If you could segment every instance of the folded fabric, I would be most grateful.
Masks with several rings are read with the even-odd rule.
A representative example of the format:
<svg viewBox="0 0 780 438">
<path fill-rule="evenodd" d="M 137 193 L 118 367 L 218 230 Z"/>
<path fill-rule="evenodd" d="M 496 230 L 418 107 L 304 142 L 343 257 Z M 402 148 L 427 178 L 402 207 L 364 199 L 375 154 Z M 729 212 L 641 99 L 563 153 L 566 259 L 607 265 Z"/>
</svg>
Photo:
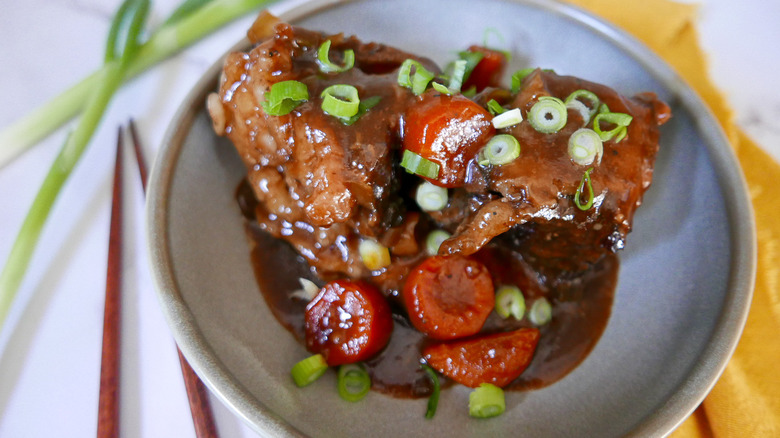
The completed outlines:
<svg viewBox="0 0 780 438">
<path fill-rule="evenodd" d="M 780 211 L 780 190 L 776 189 L 780 176 L 780 166 L 735 125 L 732 111 L 722 95 L 714 86 L 708 76 L 706 57 L 699 45 L 695 25 L 697 6 L 662 0 L 568 0 L 573 4 L 593 12 L 634 35 L 670 64 L 700 96 L 715 114 L 735 150 L 748 184 L 755 215 L 758 238 L 758 263 L 755 292 L 746 326 L 739 344 L 725 371 L 703 403 L 673 434 L 673 438 L 702 437 L 780 437 L 780 377 L 776 369 L 780 361 L 780 221 L 777 216 Z"/>
</svg>

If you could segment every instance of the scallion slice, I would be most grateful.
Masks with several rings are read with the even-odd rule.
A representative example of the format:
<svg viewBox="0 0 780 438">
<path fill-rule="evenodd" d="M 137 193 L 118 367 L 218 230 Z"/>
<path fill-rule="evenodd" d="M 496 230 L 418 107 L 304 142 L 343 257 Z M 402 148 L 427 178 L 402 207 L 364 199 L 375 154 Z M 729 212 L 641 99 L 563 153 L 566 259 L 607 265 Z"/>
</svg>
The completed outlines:
<svg viewBox="0 0 780 438">
<path fill-rule="evenodd" d="M 484 57 L 484 54 L 480 52 L 464 51 L 458 52 L 459 60 L 463 60 L 466 62 L 463 77 L 464 82 L 469 78 L 474 69 Z M 447 70 L 454 70 L 454 66 L 449 68 Z"/>
<path fill-rule="evenodd" d="M 440 393 L 440 385 L 439 381 L 438 376 L 434 370 L 429 366 L 425 364 L 420 365 L 431 380 L 433 385 L 432 392 L 429 398 L 426 411 L 425 418 L 429 419 L 433 418 L 436 412 Z"/>
<path fill-rule="evenodd" d="M 581 210 L 586 211 L 591 208 L 594 202 L 594 194 L 591 181 L 590 174 L 594 169 L 590 168 L 586 170 L 575 194 L 574 200 L 577 207 Z M 584 190 L 587 185 L 588 195 L 588 201 L 583 204 L 580 200 L 580 195 Z"/>
<path fill-rule="evenodd" d="M 369 270 L 374 271 L 381 269 L 390 265 L 391 261 L 389 249 L 376 241 L 371 239 L 364 239 L 359 243 L 358 250 L 363 263 Z"/>
<path fill-rule="evenodd" d="M 499 166 L 509 163 L 519 157 L 521 149 L 519 142 L 513 135 L 507 134 L 499 134 L 490 139 L 480 153 L 478 160 L 478 164 L 483 165 L 489 164 Z"/>
<path fill-rule="evenodd" d="M 328 114 L 343 119 L 348 119 L 354 116 L 358 113 L 360 101 L 358 91 L 354 86 L 342 84 L 338 84 L 327 87 L 321 94 L 322 101 L 321 108 Z"/>
<path fill-rule="evenodd" d="M 420 155 L 409 150 L 404 150 L 402 157 L 401 166 L 409 173 L 413 173 L 431 179 L 436 179 L 438 176 L 440 168 L 439 164 L 433 162 L 425 158 Z"/>
<path fill-rule="evenodd" d="M 603 141 L 608 141 L 616 137 L 616 142 L 620 142 L 627 135 L 627 128 L 633 119 L 629 114 L 609 112 L 608 107 L 606 112 L 601 112 L 593 119 L 593 128 Z M 601 127 L 602 122 L 614 124 L 616 127 L 608 131 L 603 131 Z"/>
<path fill-rule="evenodd" d="M 599 135 L 593 130 L 586 128 L 581 128 L 573 133 L 570 137 L 568 143 L 568 153 L 572 161 L 579 165 L 588 165 L 596 161 L 596 165 L 600 164 L 603 153 L 603 144 Z"/>
<path fill-rule="evenodd" d="M 467 61 L 462 59 L 454 61 L 453 68 L 448 86 L 449 90 L 454 93 L 460 92 L 462 85 L 465 80 L 465 76 L 467 65 Z"/>
<path fill-rule="evenodd" d="M 502 114 L 507 110 L 501 106 L 495 99 L 491 99 L 487 104 L 487 108 L 491 114 L 496 115 Z"/>
<path fill-rule="evenodd" d="M 499 316 L 505 319 L 511 315 L 518 320 L 522 320 L 525 312 L 525 300 L 523 295 L 518 287 L 511 285 L 504 285 L 499 287 L 495 295 L 495 309 Z"/>
<path fill-rule="evenodd" d="M 307 386 L 321 377 L 328 368 L 328 366 L 324 358 L 321 354 L 315 354 L 297 363 L 292 367 L 291 372 L 292 377 L 297 386 L 302 387 Z"/>
<path fill-rule="evenodd" d="M 488 418 L 497 416 L 501 414 L 505 411 L 505 397 L 502 389 L 490 383 L 482 383 L 469 394 L 469 412 L 470 416 L 478 418 Z"/>
<path fill-rule="evenodd" d="M 557 132 L 565 126 L 567 121 L 567 110 L 565 104 L 560 99 L 549 96 L 541 96 L 528 113 L 528 120 L 532 127 L 539 132 L 548 134 Z"/>
<path fill-rule="evenodd" d="M 346 125 L 351 125 L 353 124 L 381 101 L 381 96 L 373 96 L 368 98 L 360 100 L 358 111 L 354 116 L 345 119 L 341 119 L 342 123 Z"/>
<path fill-rule="evenodd" d="M 398 85 L 408 88 L 410 88 L 415 95 L 419 95 L 423 93 L 427 87 L 428 83 L 433 79 L 435 75 L 423 67 L 422 64 L 417 61 L 411 59 L 407 59 L 402 64 L 399 70 L 397 81 Z M 414 67 L 414 73 L 411 72 Z"/>
<path fill-rule="evenodd" d="M 516 94 L 520 90 L 522 83 L 523 79 L 536 69 L 532 67 L 528 67 L 530 68 L 526 68 L 516 71 L 511 77 L 511 93 Z"/>
<path fill-rule="evenodd" d="M 529 310 L 528 316 L 531 323 L 537 326 L 545 325 L 551 321 L 552 317 L 552 310 L 550 302 L 545 297 L 541 297 L 534 301 Z"/>
<path fill-rule="evenodd" d="M 348 71 L 350 69 L 354 66 L 355 58 L 354 51 L 350 49 L 345 50 L 343 56 L 344 66 L 339 66 L 330 61 L 329 57 L 329 53 L 331 45 L 331 40 L 327 40 L 321 44 L 318 50 L 317 62 L 320 68 L 323 73 L 342 72 Z"/>
<path fill-rule="evenodd" d="M 495 129 L 500 129 L 505 128 L 516 125 L 522 122 L 523 120 L 522 114 L 519 108 L 514 108 L 497 115 L 492 119 L 492 123 Z"/>
<path fill-rule="evenodd" d="M 338 374 L 338 392 L 340 397 L 345 400 L 351 402 L 356 402 L 361 400 L 369 393 L 371 386 L 371 379 L 368 373 L 365 369 L 362 364 L 344 364 L 339 367 Z"/>
<path fill-rule="evenodd" d="M 580 89 L 573 92 L 566 98 L 564 102 L 567 108 L 573 109 L 581 113 L 584 121 L 584 125 L 588 124 L 593 116 L 597 113 L 600 105 L 600 100 L 596 94 L 590 91 L 582 89 Z M 589 102 L 590 106 L 585 105 L 582 100 L 585 100 Z"/>
<path fill-rule="evenodd" d="M 447 87 L 439 83 L 434 81 L 433 83 L 432 81 L 432 88 L 437 91 L 441 93 L 446 95 L 450 95 L 453 94 L 451 90 Z"/>
<path fill-rule="evenodd" d="M 447 205 L 448 199 L 448 192 L 446 188 L 440 187 L 425 181 L 419 185 L 416 192 L 415 199 L 420 208 L 425 211 L 438 211 L 442 209 Z"/>
<path fill-rule="evenodd" d="M 425 245 L 426 253 L 431 256 L 437 255 L 440 247 L 443 242 L 451 237 L 449 233 L 443 230 L 435 230 L 430 232 L 426 238 Z"/>
<path fill-rule="evenodd" d="M 308 100 L 308 90 L 305 84 L 294 80 L 289 80 L 276 83 L 272 85 L 270 90 L 265 95 L 265 100 L 261 105 L 266 114 L 273 116 L 279 116 L 288 114 L 301 103 Z"/>
</svg>

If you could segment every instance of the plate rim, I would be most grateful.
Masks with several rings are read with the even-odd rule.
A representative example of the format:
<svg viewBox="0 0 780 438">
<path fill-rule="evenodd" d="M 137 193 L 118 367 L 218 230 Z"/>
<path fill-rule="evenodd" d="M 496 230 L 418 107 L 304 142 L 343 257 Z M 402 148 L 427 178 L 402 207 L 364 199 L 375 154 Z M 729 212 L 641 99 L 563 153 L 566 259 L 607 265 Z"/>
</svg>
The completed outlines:
<svg viewBox="0 0 780 438">
<path fill-rule="evenodd" d="M 684 422 L 711 390 L 725 369 L 740 339 L 750 308 L 755 281 L 757 258 L 756 229 L 747 184 L 734 150 L 712 112 L 686 82 L 663 60 L 642 43 L 627 32 L 581 8 L 558 0 L 502 0 L 508 3 L 529 5 L 577 22 L 605 38 L 636 61 L 653 77 L 669 90 L 691 114 L 708 151 L 726 206 L 726 215 L 731 225 L 729 237 L 732 259 L 730 266 L 728 291 L 722 308 L 739 310 L 722 312 L 698 361 L 686 375 L 686 379 L 668 399 L 647 417 L 639 422 L 627 436 L 636 437 L 658 434 L 667 435 Z M 176 112 L 165 134 L 151 172 L 149 198 L 146 205 L 147 245 L 155 289 L 165 318 L 181 351 L 207 386 L 234 413 L 258 433 L 276 436 L 306 436 L 259 400 L 242 385 L 219 359 L 197 327 L 196 321 L 183 299 L 174 274 L 168 232 L 167 201 L 179 155 L 197 108 L 202 107 L 206 94 L 212 90 L 228 53 L 248 47 L 249 41 L 244 37 L 212 64 L 188 93 Z M 362 2 L 366 0 L 313 0 L 302 3 L 290 2 L 274 5 L 285 8 L 278 12 L 281 20 L 293 22 L 341 4 Z"/>
</svg>

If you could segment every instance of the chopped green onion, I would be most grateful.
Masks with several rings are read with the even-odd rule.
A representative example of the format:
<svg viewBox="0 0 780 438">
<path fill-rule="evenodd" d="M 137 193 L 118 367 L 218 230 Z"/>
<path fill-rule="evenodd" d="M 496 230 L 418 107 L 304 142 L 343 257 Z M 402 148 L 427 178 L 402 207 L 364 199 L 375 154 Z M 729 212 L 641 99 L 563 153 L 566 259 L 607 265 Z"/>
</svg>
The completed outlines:
<svg viewBox="0 0 780 438">
<path fill-rule="evenodd" d="M 443 94 L 449 95 L 453 94 L 451 90 L 447 87 L 437 82 L 433 82 L 432 84 L 432 88 L 437 91 Z"/>
<path fill-rule="evenodd" d="M 505 285 L 498 288 L 495 295 L 495 310 L 502 318 L 507 319 L 510 315 L 518 320 L 522 320 L 525 312 L 525 300 L 523 295 L 518 287 L 511 285 Z"/>
<path fill-rule="evenodd" d="M 567 108 L 573 109 L 579 112 L 582 116 L 585 125 L 587 125 L 592 117 L 597 113 L 600 105 L 600 100 L 597 95 L 590 91 L 582 89 L 580 89 L 573 92 L 566 98 L 564 102 Z M 590 107 L 584 104 L 580 99 L 584 99 L 590 102 Z"/>
<path fill-rule="evenodd" d="M 321 107 L 326 113 L 341 119 L 348 119 L 358 114 L 360 101 L 358 91 L 354 86 L 342 84 L 338 84 L 327 87 L 321 94 L 322 102 Z"/>
<path fill-rule="evenodd" d="M 585 211 L 591 208 L 593 204 L 594 200 L 594 194 L 591 181 L 590 174 L 593 169 L 589 168 L 584 174 L 580 184 L 575 194 L 574 200 L 577 207 L 581 210 Z M 584 205 L 580 201 L 580 194 L 585 188 L 586 183 L 587 184 L 588 196 L 588 200 Z"/>
<path fill-rule="evenodd" d="M 338 392 L 341 398 L 350 402 L 356 402 L 361 400 L 369 393 L 371 386 L 371 379 L 368 373 L 365 369 L 362 364 L 344 364 L 339 367 L 338 374 Z"/>
<path fill-rule="evenodd" d="M 545 325 L 551 321 L 552 317 L 552 310 L 550 302 L 545 297 L 541 297 L 534 301 L 530 308 L 528 316 L 531 323 L 537 326 Z"/>
<path fill-rule="evenodd" d="M 462 51 L 458 53 L 460 60 L 466 61 L 463 77 L 464 82 L 469 78 L 474 69 L 484 57 L 484 54 L 480 52 Z M 454 70 L 454 64 L 453 62 L 452 67 L 448 67 L 448 70 Z"/>
<path fill-rule="evenodd" d="M 522 122 L 523 120 L 522 114 L 519 108 L 515 108 L 497 115 L 492 119 L 492 123 L 495 129 L 500 129 L 505 128 L 516 125 Z"/>
<path fill-rule="evenodd" d="M 519 142 L 513 135 L 507 134 L 499 134 L 490 139 L 490 140 L 482 150 L 478 157 L 478 164 L 483 165 L 490 164 L 500 166 L 511 162 L 520 156 L 520 146 Z"/>
<path fill-rule="evenodd" d="M 466 97 L 473 98 L 476 94 L 476 86 L 472 85 L 472 86 L 468 88 L 468 89 L 461 92 L 462 95 Z"/>
<path fill-rule="evenodd" d="M 398 85 L 408 88 L 410 88 L 415 95 L 419 95 L 423 93 L 427 87 L 428 83 L 433 79 L 435 75 L 423 67 L 422 64 L 417 61 L 411 59 L 407 59 L 402 64 L 399 70 L 397 81 Z M 414 73 L 412 73 L 412 68 L 414 68 Z"/>
<path fill-rule="evenodd" d="M 400 165 L 409 173 L 413 173 L 425 177 L 425 178 L 436 179 L 439 173 L 440 165 L 425 158 L 420 155 L 409 150 L 404 150 L 401 163 Z"/>
<path fill-rule="evenodd" d="M 302 102 L 306 101 L 309 99 L 307 86 L 301 82 L 293 80 L 289 80 L 276 83 L 272 85 L 270 90 L 265 95 L 265 100 L 261 105 L 266 114 L 273 116 L 279 116 L 288 114 Z"/>
<path fill-rule="evenodd" d="M 390 254 L 388 248 L 382 245 L 376 241 L 371 239 L 364 239 L 359 243 L 358 250 L 363 263 L 369 270 L 374 271 L 387 267 L 391 263 Z"/>
<path fill-rule="evenodd" d="M 491 114 L 496 115 L 502 114 L 507 110 L 501 106 L 495 99 L 491 99 L 487 104 L 487 108 Z"/>
<path fill-rule="evenodd" d="M 600 114 L 605 113 L 609 113 L 611 112 L 609 108 L 606 103 L 602 103 L 599 107 L 598 112 Z"/>
<path fill-rule="evenodd" d="M 567 110 L 565 104 L 560 99 L 549 96 L 541 96 L 528 113 L 528 120 L 532 127 L 539 132 L 548 134 L 557 132 L 565 126 L 567 121 Z"/>
<path fill-rule="evenodd" d="M 449 84 L 446 86 L 433 81 L 432 86 L 435 90 L 447 95 L 449 95 L 460 92 L 462 84 L 463 83 L 466 69 L 467 61 L 460 59 L 462 60 L 457 60 L 452 63 L 452 72 L 449 78 Z"/>
<path fill-rule="evenodd" d="M 303 387 L 308 385 L 320 378 L 328 368 L 328 366 L 324 358 L 321 354 L 316 354 L 300 361 L 293 366 L 291 370 L 291 374 L 294 381 L 298 387 Z"/>
<path fill-rule="evenodd" d="M 443 242 L 451 237 L 449 233 L 443 230 L 435 230 L 430 232 L 426 238 L 425 245 L 426 253 L 431 256 L 437 255 L 440 247 Z"/>
<path fill-rule="evenodd" d="M 488 418 L 497 416 L 501 414 L 505 411 L 505 397 L 502 389 L 490 383 L 482 383 L 469 394 L 469 412 L 470 416 L 478 418 Z"/>
<path fill-rule="evenodd" d="M 530 67 L 526 68 L 516 71 L 511 77 L 511 93 L 516 94 L 520 90 L 522 83 L 523 79 L 533 72 L 536 68 Z"/>
<path fill-rule="evenodd" d="M 439 381 L 438 376 L 434 370 L 429 366 L 423 363 L 421 366 L 431 380 L 433 385 L 432 392 L 429 398 L 426 411 L 425 418 L 430 419 L 434 417 L 436 412 L 439 398 L 440 394 L 440 385 Z"/>
<path fill-rule="evenodd" d="M 579 165 L 588 165 L 592 163 L 596 160 L 599 165 L 603 154 L 603 144 L 599 135 L 593 130 L 586 128 L 581 128 L 573 133 L 570 137 L 568 143 L 568 153 L 573 162 Z"/>
<path fill-rule="evenodd" d="M 355 115 L 349 118 L 345 119 L 341 119 L 342 123 L 346 125 L 351 125 L 353 124 L 381 101 L 381 96 L 373 96 L 368 98 L 360 100 L 358 111 Z"/>
<path fill-rule="evenodd" d="M 618 113 L 608 112 L 608 107 L 606 112 L 599 113 L 594 119 L 593 124 L 594 130 L 600 137 L 604 141 L 608 141 L 617 136 L 616 142 L 620 142 L 627 135 L 627 129 L 634 117 L 624 113 Z M 616 125 L 616 127 L 608 131 L 603 131 L 601 127 L 602 122 L 610 123 Z"/>
<path fill-rule="evenodd" d="M 438 211 L 442 209 L 447 205 L 448 199 L 448 192 L 446 188 L 440 187 L 425 181 L 419 185 L 416 192 L 415 199 L 420 208 L 425 211 Z"/>
<path fill-rule="evenodd" d="M 323 73 L 342 72 L 348 71 L 350 69 L 354 66 L 355 58 L 354 51 L 350 49 L 344 51 L 344 66 L 339 66 L 330 61 L 329 56 L 329 52 L 331 45 L 331 40 L 327 40 L 321 44 L 318 50 L 317 62 L 320 68 Z"/>
</svg>

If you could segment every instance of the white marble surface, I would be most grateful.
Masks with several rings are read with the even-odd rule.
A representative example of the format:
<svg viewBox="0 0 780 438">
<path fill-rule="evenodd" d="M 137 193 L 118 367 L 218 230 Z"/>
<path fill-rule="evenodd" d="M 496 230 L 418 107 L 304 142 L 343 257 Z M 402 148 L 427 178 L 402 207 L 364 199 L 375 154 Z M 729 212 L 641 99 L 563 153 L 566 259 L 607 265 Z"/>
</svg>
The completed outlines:
<svg viewBox="0 0 780 438">
<path fill-rule="evenodd" d="M 187 91 L 212 61 L 242 35 L 251 18 L 245 18 L 217 33 L 127 85 L 117 95 L 82 160 L 60 195 L 10 314 L 0 334 L 0 437 L 90 436 L 95 434 L 107 239 L 110 207 L 110 191 L 116 127 L 131 116 L 137 120 L 149 160 L 154 156 L 168 122 Z M 0 128 L 56 95 L 100 65 L 104 35 L 119 0 L 30 0 L 22 2 L 5 2 L 0 15 Z M 122 404 L 122 433 L 128 437 L 194 436 L 173 342 L 154 297 L 143 241 L 143 202 L 137 180 L 126 179 L 126 234 Z M 776 158 L 780 159 L 780 88 L 775 84 L 780 65 L 780 54 L 774 47 L 780 39 L 780 3 L 772 1 L 703 0 L 700 11 L 702 42 L 709 54 L 712 77 L 736 109 L 738 122 Z M 0 171 L 0 265 L 4 264 L 13 241 L 36 192 L 65 135 L 62 129 Z M 217 400 L 212 399 L 222 437 L 254 436 L 253 432 Z M 151 19 L 153 26 L 160 23 L 178 0 L 156 0 Z"/>
</svg>

